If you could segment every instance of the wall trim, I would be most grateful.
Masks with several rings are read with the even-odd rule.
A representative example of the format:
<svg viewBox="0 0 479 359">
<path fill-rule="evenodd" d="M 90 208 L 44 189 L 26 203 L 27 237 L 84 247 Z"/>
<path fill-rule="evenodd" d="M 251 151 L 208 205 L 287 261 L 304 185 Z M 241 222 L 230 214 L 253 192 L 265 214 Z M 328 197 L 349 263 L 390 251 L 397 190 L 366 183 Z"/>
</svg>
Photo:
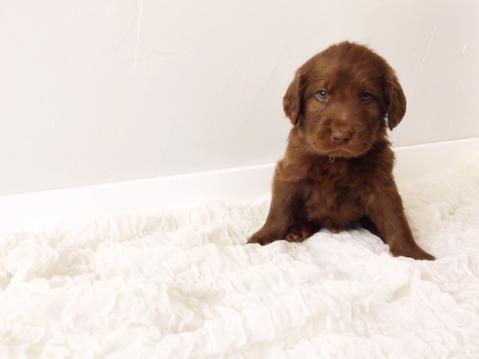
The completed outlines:
<svg viewBox="0 0 479 359">
<path fill-rule="evenodd" d="M 134 214 L 155 213 L 161 210 L 196 205 L 206 201 L 218 200 L 239 202 L 255 199 L 269 193 L 274 163 L 169 176 L 147 179 L 29 193 L 0 196 L 0 233 L 22 230 L 39 230 L 57 223 L 81 218 L 123 214 L 129 213 Z M 463 160 L 471 157 L 473 152 L 479 152 L 479 137 L 399 147 L 395 149 L 397 159 L 395 173 L 398 182 L 401 186 L 414 179 L 438 174 L 458 164 Z"/>
</svg>

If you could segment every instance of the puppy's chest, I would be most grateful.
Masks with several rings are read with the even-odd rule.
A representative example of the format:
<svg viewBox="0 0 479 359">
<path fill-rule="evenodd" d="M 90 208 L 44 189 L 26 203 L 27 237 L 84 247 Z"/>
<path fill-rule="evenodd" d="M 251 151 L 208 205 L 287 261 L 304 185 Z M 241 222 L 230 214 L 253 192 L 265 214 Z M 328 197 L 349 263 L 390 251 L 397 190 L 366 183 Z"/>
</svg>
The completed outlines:
<svg viewBox="0 0 479 359">
<path fill-rule="evenodd" d="M 344 226 L 348 223 L 356 220 L 362 216 L 364 212 L 364 208 L 361 197 L 361 187 L 364 187 L 363 179 L 357 174 L 355 170 L 344 166 L 336 166 L 335 162 L 311 167 L 304 185 L 302 195 L 307 215 L 310 219 L 326 220 L 339 227 Z"/>
</svg>

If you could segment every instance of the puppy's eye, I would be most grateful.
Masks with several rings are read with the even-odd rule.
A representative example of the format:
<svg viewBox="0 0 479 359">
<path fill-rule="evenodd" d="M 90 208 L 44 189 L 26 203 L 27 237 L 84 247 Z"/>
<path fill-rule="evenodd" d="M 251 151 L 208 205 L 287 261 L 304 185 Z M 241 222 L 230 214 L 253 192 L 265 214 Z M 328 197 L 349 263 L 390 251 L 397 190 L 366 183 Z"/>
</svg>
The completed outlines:
<svg viewBox="0 0 479 359">
<path fill-rule="evenodd" d="M 316 95 L 317 99 L 323 102 L 327 101 L 328 97 L 329 96 L 327 91 L 323 89 L 319 90 Z"/>
<path fill-rule="evenodd" d="M 360 94 L 360 100 L 364 102 L 366 102 L 370 101 L 373 97 L 373 96 L 370 92 L 366 91 L 365 91 Z"/>
</svg>

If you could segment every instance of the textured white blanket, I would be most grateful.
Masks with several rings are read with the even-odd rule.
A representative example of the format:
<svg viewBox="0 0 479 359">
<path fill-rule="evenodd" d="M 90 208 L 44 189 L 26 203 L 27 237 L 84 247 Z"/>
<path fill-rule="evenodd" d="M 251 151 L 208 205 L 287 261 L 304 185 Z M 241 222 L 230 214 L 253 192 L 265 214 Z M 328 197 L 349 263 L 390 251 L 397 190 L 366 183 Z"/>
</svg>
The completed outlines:
<svg viewBox="0 0 479 359">
<path fill-rule="evenodd" d="M 154 216 L 125 216 L 60 228 L 43 234 L 20 233 L 0 238 L 0 358 L 42 357 L 51 358 L 266 358 L 479 358 L 479 167 L 470 167 L 402 191 L 411 225 L 419 244 L 438 258 L 434 263 L 391 257 L 386 246 L 376 237 L 362 230 L 335 234 L 322 231 L 300 245 L 279 241 L 265 247 L 245 245 L 246 237 L 262 224 L 268 207 L 267 200 L 241 205 L 211 204 L 201 208 L 170 212 Z"/>
</svg>

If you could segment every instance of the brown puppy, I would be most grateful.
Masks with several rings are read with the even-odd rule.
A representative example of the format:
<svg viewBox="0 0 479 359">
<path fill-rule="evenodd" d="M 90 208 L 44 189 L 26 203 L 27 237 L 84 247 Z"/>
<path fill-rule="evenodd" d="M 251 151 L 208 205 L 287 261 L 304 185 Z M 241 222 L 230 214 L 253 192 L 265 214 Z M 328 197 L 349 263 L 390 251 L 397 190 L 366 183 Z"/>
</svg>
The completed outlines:
<svg viewBox="0 0 479 359">
<path fill-rule="evenodd" d="M 284 97 L 284 110 L 294 126 L 290 132 L 288 145 L 284 158 L 278 162 L 274 176 L 272 201 L 266 222 L 261 229 L 249 239 L 249 243 L 267 244 L 279 239 L 285 239 L 296 242 L 305 240 L 321 228 L 336 231 L 352 228 L 360 224 L 382 238 L 389 246 L 393 255 L 432 260 L 434 257 L 422 250 L 415 242 L 405 216 L 401 200 L 392 175 L 394 156 L 387 139 L 386 124 L 392 129 L 402 120 L 406 109 L 406 98 L 393 70 L 384 59 L 366 47 L 348 42 L 344 42 L 332 46 L 308 60 L 297 72 Z"/>
</svg>

